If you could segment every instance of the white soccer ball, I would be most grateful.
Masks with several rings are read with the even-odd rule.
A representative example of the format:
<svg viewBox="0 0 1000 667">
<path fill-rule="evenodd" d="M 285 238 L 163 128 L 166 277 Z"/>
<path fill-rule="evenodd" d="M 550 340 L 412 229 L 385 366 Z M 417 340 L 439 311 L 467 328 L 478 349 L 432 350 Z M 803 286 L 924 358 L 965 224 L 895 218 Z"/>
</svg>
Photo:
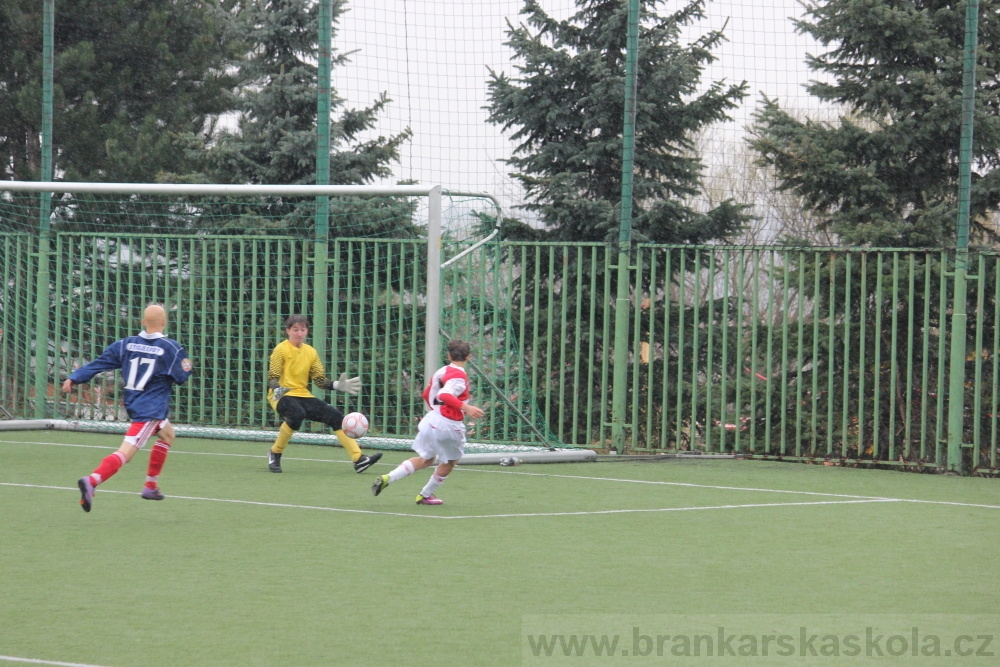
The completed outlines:
<svg viewBox="0 0 1000 667">
<path fill-rule="evenodd" d="M 369 427 L 368 419 L 361 412 L 353 412 L 345 415 L 342 424 L 342 428 L 348 437 L 355 439 L 359 438 L 365 435 Z"/>
</svg>

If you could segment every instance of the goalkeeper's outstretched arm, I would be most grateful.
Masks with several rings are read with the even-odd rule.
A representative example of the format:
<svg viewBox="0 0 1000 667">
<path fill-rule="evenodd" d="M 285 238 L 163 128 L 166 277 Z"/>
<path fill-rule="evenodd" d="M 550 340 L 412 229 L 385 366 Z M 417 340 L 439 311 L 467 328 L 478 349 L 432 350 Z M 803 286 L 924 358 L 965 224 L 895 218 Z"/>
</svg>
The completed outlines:
<svg viewBox="0 0 1000 667">
<path fill-rule="evenodd" d="M 360 392 L 361 388 L 361 384 L 360 377 L 348 378 L 346 373 L 342 373 L 337 381 L 331 381 L 326 374 L 325 369 L 321 361 L 317 358 L 312 363 L 310 369 L 310 380 L 318 387 L 323 389 L 340 391 L 351 394 L 356 394 Z"/>
<path fill-rule="evenodd" d="M 330 390 L 335 388 L 333 383 L 327 376 L 322 362 L 316 356 L 312 361 L 309 372 L 309 380 L 318 387 L 322 389 Z"/>
</svg>

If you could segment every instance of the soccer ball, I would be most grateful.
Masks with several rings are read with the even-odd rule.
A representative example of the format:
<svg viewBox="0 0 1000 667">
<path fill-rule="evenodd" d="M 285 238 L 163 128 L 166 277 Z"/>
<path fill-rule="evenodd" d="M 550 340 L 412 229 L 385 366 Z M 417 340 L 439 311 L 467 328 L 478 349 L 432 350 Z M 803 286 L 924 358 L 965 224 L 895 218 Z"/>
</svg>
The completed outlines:
<svg viewBox="0 0 1000 667">
<path fill-rule="evenodd" d="M 342 428 L 346 434 L 351 438 L 356 439 L 365 435 L 369 427 L 368 419 L 361 412 L 352 412 L 345 416 L 342 423 Z"/>
</svg>

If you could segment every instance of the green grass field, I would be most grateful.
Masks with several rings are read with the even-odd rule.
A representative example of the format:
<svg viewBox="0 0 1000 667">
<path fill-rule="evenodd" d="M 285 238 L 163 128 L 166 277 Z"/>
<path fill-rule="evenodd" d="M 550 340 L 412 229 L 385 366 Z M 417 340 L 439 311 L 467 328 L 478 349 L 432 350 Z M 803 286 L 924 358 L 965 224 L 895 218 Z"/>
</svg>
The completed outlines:
<svg viewBox="0 0 1000 667">
<path fill-rule="evenodd" d="M 113 667 L 162 665 L 432 665 L 601 664 L 743 664 L 735 658 L 658 658 L 644 639 L 673 622 L 729 623 L 763 635 L 782 618 L 793 625 L 827 623 L 837 633 L 874 619 L 896 618 L 908 628 L 919 619 L 922 634 L 997 628 L 988 656 L 930 656 L 893 658 L 892 664 L 996 664 L 1000 655 L 1000 566 L 1000 484 L 994 480 L 732 460 L 459 467 L 437 494 L 447 503 L 433 508 L 413 504 L 430 471 L 421 471 L 372 497 L 370 483 L 408 455 L 390 451 L 372 471 L 356 475 L 341 448 L 290 445 L 279 476 L 266 471 L 265 443 L 177 439 L 160 480 L 166 501 L 140 500 L 148 455 L 145 451 L 98 491 L 91 514 L 80 511 L 76 481 L 118 445 L 120 436 L 42 431 L 0 433 L 0 567 L 3 601 L 0 607 L 0 663 L 68 664 Z M 622 633 L 612 656 L 566 655 L 565 645 L 539 646 L 537 632 Z M 751 664 L 811 664 L 806 656 L 758 658 Z"/>
</svg>

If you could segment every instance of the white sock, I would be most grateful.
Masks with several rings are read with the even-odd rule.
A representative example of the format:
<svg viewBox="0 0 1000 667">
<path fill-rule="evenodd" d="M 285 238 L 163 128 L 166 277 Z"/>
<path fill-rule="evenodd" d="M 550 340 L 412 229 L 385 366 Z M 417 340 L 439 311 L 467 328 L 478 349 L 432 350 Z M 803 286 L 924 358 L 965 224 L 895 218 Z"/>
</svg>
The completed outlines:
<svg viewBox="0 0 1000 667">
<path fill-rule="evenodd" d="M 434 491 L 445 481 L 446 477 L 440 477 L 437 473 L 433 473 L 430 479 L 421 492 L 420 495 L 425 498 L 429 497 L 434 494 Z"/>
<path fill-rule="evenodd" d="M 412 463 L 407 459 L 388 474 L 390 484 L 391 483 L 398 481 L 413 473 L 415 470 Z"/>
</svg>

